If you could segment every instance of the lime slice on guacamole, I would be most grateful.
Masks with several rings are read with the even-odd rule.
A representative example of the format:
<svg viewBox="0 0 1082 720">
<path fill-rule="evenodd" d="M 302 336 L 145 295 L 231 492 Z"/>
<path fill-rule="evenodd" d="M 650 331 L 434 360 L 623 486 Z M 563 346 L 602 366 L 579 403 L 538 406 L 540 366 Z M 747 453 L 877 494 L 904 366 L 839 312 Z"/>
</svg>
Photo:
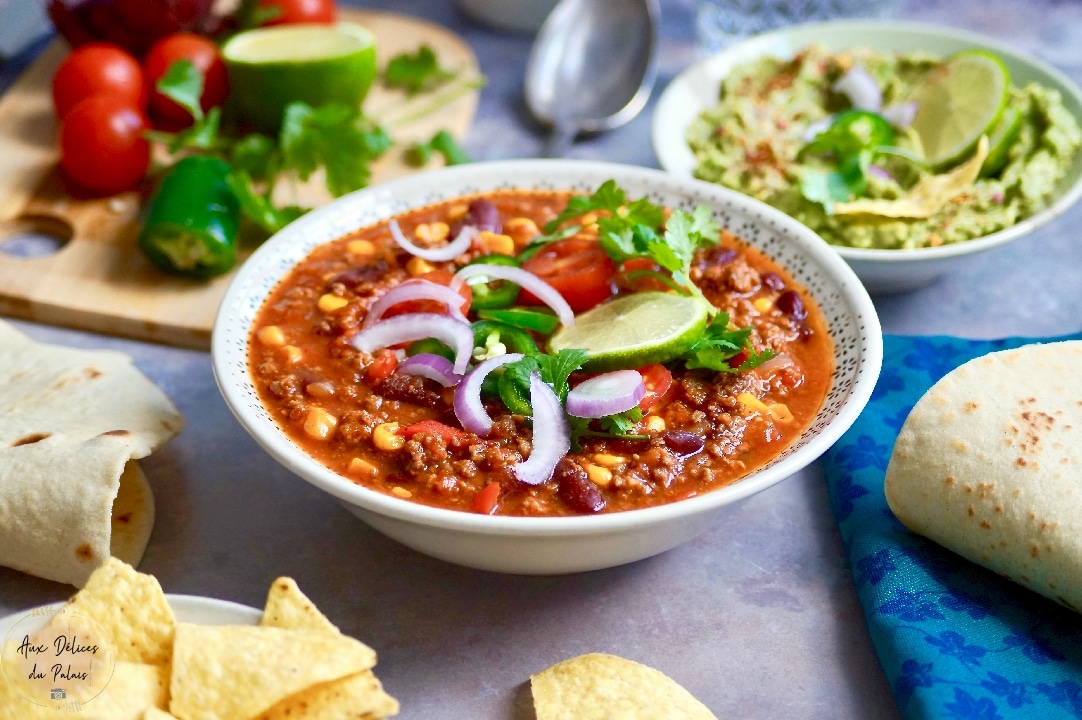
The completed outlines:
<svg viewBox="0 0 1082 720">
<path fill-rule="evenodd" d="M 237 34 L 222 47 L 222 56 L 228 70 L 231 100 L 241 118 L 262 130 L 273 132 L 281 125 L 285 109 L 292 102 L 301 101 L 315 107 L 335 102 L 359 109 L 373 82 L 377 71 L 374 35 L 366 28 L 352 23 L 340 22 L 332 25 L 300 24 L 258 28 Z"/>
<path fill-rule="evenodd" d="M 954 54 L 926 75 L 922 82 L 913 89 L 907 99 L 919 103 L 912 127 L 918 136 L 928 164 L 938 172 L 961 162 L 972 154 L 980 137 L 991 133 L 1007 106 L 1010 86 L 1010 73 L 1000 58 L 993 53 L 982 50 L 968 50 Z"/>
<path fill-rule="evenodd" d="M 707 321 L 707 308 L 702 301 L 689 296 L 660 292 L 642 292 L 619 297 L 576 316 L 576 325 L 559 329 L 550 339 L 549 348 L 553 353 L 563 349 L 583 349 L 589 354 L 583 368 L 591 372 L 637 368 L 674 359 L 686 353 L 703 334 Z"/>
</svg>

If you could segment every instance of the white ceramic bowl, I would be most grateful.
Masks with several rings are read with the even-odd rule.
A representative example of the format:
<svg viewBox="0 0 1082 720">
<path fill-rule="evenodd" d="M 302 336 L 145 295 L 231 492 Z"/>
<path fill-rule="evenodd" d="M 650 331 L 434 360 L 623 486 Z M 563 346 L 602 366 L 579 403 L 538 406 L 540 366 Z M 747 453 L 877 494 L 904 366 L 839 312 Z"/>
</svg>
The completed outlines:
<svg viewBox="0 0 1082 720">
<path fill-rule="evenodd" d="M 333 495 L 371 527 L 421 552 L 459 564 L 494 571 L 528 574 L 556 574 L 610 567 L 654 555 L 686 541 L 708 528 L 726 507 L 775 484 L 810 464 L 850 426 L 869 399 L 882 363 L 882 341 L 879 321 L 867 292 L 846 264 L 808 228 L 762 203 L 723 188 L 645 168 L 565 160 L 515 161 L 457 166 L 406 178 L 350 194 L 298 220 L 266 242 L 239 270 L 222 300 L 212 339 L 213 368 L 223 396 L 242 425 L 277 461 L 305 480 Z M 426 506 L 406 501 L 359 486 L 316 462 L 283 433 L 261 404 L 250 377 L 247 359 L 250 327 L 265 298 L 288 271 L 318 245 L 412 208 L 487 190 L 515 188 L 567 189 L 590 192 L 612 177 L 633 197 L 648 196 L 656 203 L 689 210 L 700 203 L 710 206 L 721 224 L 789 269 L 822 309 L 835 344 L 835 370 L 829 394 L 817 417 L 798 440 L 767 466 L 734 484 L 703 495 L 658 507 L 601 515 L 551 518 L 495 517 Z"/>
<path fill-rule="evenodd" d="M 748 39 L 687 68 L 670 83 L 660 97 L 652 119 L 652 141 L 660 166 L 675 175 L 692 177 L 696 162 L 684 138 L 690 123 L 704 110 L 715 105 L 721 81 L 734 67 L 768 55 L 788 59 L 813 42 L 835 51 L 865 46 L 883 52 L 909 52 L 921 50 L 943 56 L 965 49 L 984 48 L 997 53 L 1009 68 L 1014 85 L 1036 82 L 1060 91 L 1067 109 L 1082 123 L 1082 91 L 1061 72 L 998 41 L 974 33 L 920 24 L 880 21 L 839 21 L 795 26 Z M 1058 217 L 1082 196 L 1082 154 L 1078 154 L 1058 187 L 1056 200 L 1045 210 L 1009 228 L 971 241 L 932 248 L 900 250 L 836 247 L 837 252 L 846 260 L 872 294 L 912 290 L 929 284 L 946 273 L 960 271 L 970 257 L 1020 238 Z"/>
</svg>

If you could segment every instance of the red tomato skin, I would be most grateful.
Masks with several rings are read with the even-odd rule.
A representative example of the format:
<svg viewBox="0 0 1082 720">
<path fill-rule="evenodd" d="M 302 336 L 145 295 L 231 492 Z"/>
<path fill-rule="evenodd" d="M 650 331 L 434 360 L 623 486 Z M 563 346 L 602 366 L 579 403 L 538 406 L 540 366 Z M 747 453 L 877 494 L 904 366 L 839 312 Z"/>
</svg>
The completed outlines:
<svg viewBox="0 0 1082 720">
<path fill-rule="evenodd" d="M 501 488 L 500 484 L 494 482 L 488 484 L 473 497 L 471 505 L 474 512 L 481 514 L 492 515 L 496 511 Z"/>
<path fill-rule="evenodd" d="M 264 9 L 279 8 L 281 13 L 271 20 L 265 22 L 264 25 L 273 25 L 303 23 L 315 23 L 330 24 L 336 21 L 337 14 L 335 0 L 259 0 L 259 6 Z"/>
<path fill-rule="evenodd" d="M 614 281 L 617 266 L 596 241 L 583 238 L 567 238 L 550 244 L 533 257 L 523 262 L 523 268 L 535 274 L 559 292 L 577 314 L 588 310 L 615 294 Z M 540 302 L 527 291 L 520 293 L 519 302 L 523 304 L 539 304 Z"/>
<path fill-rule="evenodd" d="M 80 101 L 94 94 L 107 94 L 115 96 L 120 101 L 143 109 L 146 104 L 146 89 L 142 68 L 138 60 L 131 54 L 119 46 L 111 43 L 95 42 L 80 46 L 67 55 L 58 67 L 52 79 L 52 94 L 57 117 L 61 119 Z"/>
<path fill-rule="evenodd" d="M 654 406 L 659 404 L 672 387 L 673 378 L 671 373 L 664 365 L 654 364 L 642 367 L 637 370 L 642 376 L 647 392 L 640 401 L 638 406 L 641 411 L 645 413 L 649 412 Z"/>
<path fill-rule="evenodd" d="M 204 112 L 224 101 L 229 93 L 227 71 L 216 44 L 206 37 L 190 33 L 177 33 L 163 38 L 151 46 L 144 58 L 143 69 L 149 89 L 149 102 L 152 113 L 157 117 L 170 123 L 188 125 L 193 121 L 188 111 L 154 88 L 173 62 L 184 59 L 189 60 L 204 76 L 204 86 L 200 104 Z"/>
<path fill-rule="evenodd" d="M 79 186 L 97 193 L 110 194 L 134 188 L 146 174 L 150 160 L 150 146 L 142 135 L 149 125 L 141 110 L 133 105 L 120 103 L 114 97 L 107 95 L 95 95 L 80 102 L 67 113 L 60 127 L 59 142 L 61 155 L 60 166 L 67 176 Z"/>
</svg>

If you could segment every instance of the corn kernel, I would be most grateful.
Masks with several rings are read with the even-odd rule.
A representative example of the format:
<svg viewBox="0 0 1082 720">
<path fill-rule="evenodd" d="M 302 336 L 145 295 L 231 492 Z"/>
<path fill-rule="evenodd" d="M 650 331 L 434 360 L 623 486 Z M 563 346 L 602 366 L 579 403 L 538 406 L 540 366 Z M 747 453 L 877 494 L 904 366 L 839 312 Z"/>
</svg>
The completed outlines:
<svg viewBox="0 0 1082 720">
<path fill-rule="evenodd" d="M 414 256 L 407 262 L 405 267 L 408 273 L 414 277 L 430 272 L 436 268 L 432 264 L 420 257 Z"/>
<path fill-rule="evenodd" d="M 303 427 L 304 431 L 309 437 L 319 440 L 326 440 L 330 438 L 338 424 L 338 418 L 320 407 L 312 407 L 308 412 Z"/>
<path fill-rule="evenodd" d="M 794 418 L 787 405 L 780 403 L 774 403 L 768 406 L 769 415 L 775 420 L 782 423 L 791 422 Z"/>
<path fill-rule="evenodd" d="M 504 232 L 514 240 L 516 247 L 520 248 L 525 246 L 529 241 L 540 233 L 540 232 L 534 220 L 524 217 L 515 217 L 504 224 L 503 228 Z"/>
<path fill-rule="evenodd" d="M 609 468 L 617 467 L 627 462 L 627 459 L 621 456 L 605 453 L 597 453 L 592 456 L 592 460 L 599 465 Z"/>
<path fill-rule="evenodd" d="M 400 498 L 407 499 L 412 497 L 412 492 L 402 487 L 398 486 L 393 486 L 390 493 Z"/>
<path fill-rule="evenodd" d="M 373 257 L 376 253 L 376 247 L 374 243 L 368 240 L 354 240 L 347 243 L 346 249 L 348 253 L 366 257 Z"/>
<path fill-rule="evenodd" d="M 736 399 L 744 408 L 747 411 L 755 412 L 766 416 L 778 422 L 789 422 L 793 420 L 793 415 L 787 406 L 782 403 L 775 403 L 768 405 L 761 400 L 749 392 L 739 393 Z"/>
<path fill-rule="evenodd" d="M 333 312 L 349 304 L 347 299 L 333 294 L 328 293 L 322 295 L 318 300 L 317 305 L 320 310 L 325 313 Z"/>
<path fill-rule="evenodd" d="M 286 345 L 282 347 L 282 354 L 285 362 L 291 364 L 296 364 L 302 361 L 303 357 L 303 352 L 298 347 L 290 345 Z"/>
<path fill-rule="evenodd" d="M 476 237 L 474 241 L 477 247 L 487 254 L 492 254 L 513 255 L 515 252 L 515 241 L 508 235 L 494 233 L 490 231 L 481 231 Z"/>
<path fill-rule="evenodd" d="M 359 457 L 355 457 L 350 460 L 347 470 L 348 474 L 358 477 L 374 478 L 378 473 L 378 469 L 371 463 Z"/>
<path fill-rule="evenodd" d="M 285 344 L 285 337 L 283 332 L 279 326 L 266 326 L 257 331 L 257 337 L 260 342 L 266 345 L 272 345 L 276 346 Z"/>
<path fill-rule="evenodd" d="M 448 209 L 446 220 L 452 223 L 454 223 L 465 218 L 469 210 L 468 205 L 460 203 L 452 206 Z"/>
<path fill-rule="evenodd" d="M 773 307 L 774 303 L 772 299 L 768 297 L 759 297 L 754 300 L 752 304 L 760 313 L 764 313 L 768 311 Z"/>
<path fill-rule="evenodd" d="M 399 423 L 382 423 L 374 428 L 372 435 L 373 444 L 377 449 L 385 451 L 392 451 L 397 450 L 403 447 L 406 441 L 404 437 L 398 434 Z"/>
<path fill-rule="evenodd" d="M 583 463 L 589 480 L 600 487 L 608 487 L 611 483 L 613 479 L 613 474 L 610 469 L 589 463 Z"/>
<path fill-rule="evenodd" d="M 446 240 L 449 234 L 450 228 L 445 222 L 436 222 L 419 224 L 414 232 L 415 238 L 425 243 L 437 243 Z"/>
<path fill-rule="evenodd" d="M 579 218 L 578 222 L 584 227 L 592 224 L 596 223 L 598 217 L 597 213 L 593 212 L 589 212 L 584 214 Z"/>
<path fill-rule="evenodd" d="M 666 424 L 662 417 L 654 415 L 650 415 L 645 418 L 645 425 L 648 432 L 655 433 L 665 432 Z"/>
</svg>

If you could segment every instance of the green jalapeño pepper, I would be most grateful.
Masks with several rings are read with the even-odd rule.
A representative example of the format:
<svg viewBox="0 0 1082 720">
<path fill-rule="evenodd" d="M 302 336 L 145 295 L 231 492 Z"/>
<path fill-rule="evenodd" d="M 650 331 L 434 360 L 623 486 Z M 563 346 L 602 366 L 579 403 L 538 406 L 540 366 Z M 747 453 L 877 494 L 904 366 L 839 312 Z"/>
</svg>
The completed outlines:
<svg viewBox="0 0 1082 720">
<path fill-rule="evenodd" d="M 189 156 L 176 163 L 165 176 L 151 202 L 139 239 L 140 248 L 152 263 L 169 273 L 196 278 L 208 278 L 227 272 L 236 262 L 237 231 L 240 215 L 238 199 L 228 184 L 230 166 L 220 159 L 208 156 Z"/>
<path fill-rule="evenodd" d="M 474 334 L 475 360 L 478 356 L 478 350 L 500 354 L 506 352 L 521 353 L 525 355 L 539 355 L 539 350 L 534 340 L 528 332 L 503 323 L 491 320 L 479 320 L 470 324 Z M 496 347 L 502 344 L 502 348 Z"/>
<path fill-rule="evenodd" d="M 520 287 L 515 283 L 505 280 L 497 280 L 485 281 L 479 277 L 469 284 L 473 294 L 471 308 L 476 310 L 483 309 L 505 308 L 513 304 L 518 298 Z M 469 265 L 486 264 L 519 267 L 521 263 L 511 256 L 495 253 L 480 256 L 473 260 Z"/>
</svg>

